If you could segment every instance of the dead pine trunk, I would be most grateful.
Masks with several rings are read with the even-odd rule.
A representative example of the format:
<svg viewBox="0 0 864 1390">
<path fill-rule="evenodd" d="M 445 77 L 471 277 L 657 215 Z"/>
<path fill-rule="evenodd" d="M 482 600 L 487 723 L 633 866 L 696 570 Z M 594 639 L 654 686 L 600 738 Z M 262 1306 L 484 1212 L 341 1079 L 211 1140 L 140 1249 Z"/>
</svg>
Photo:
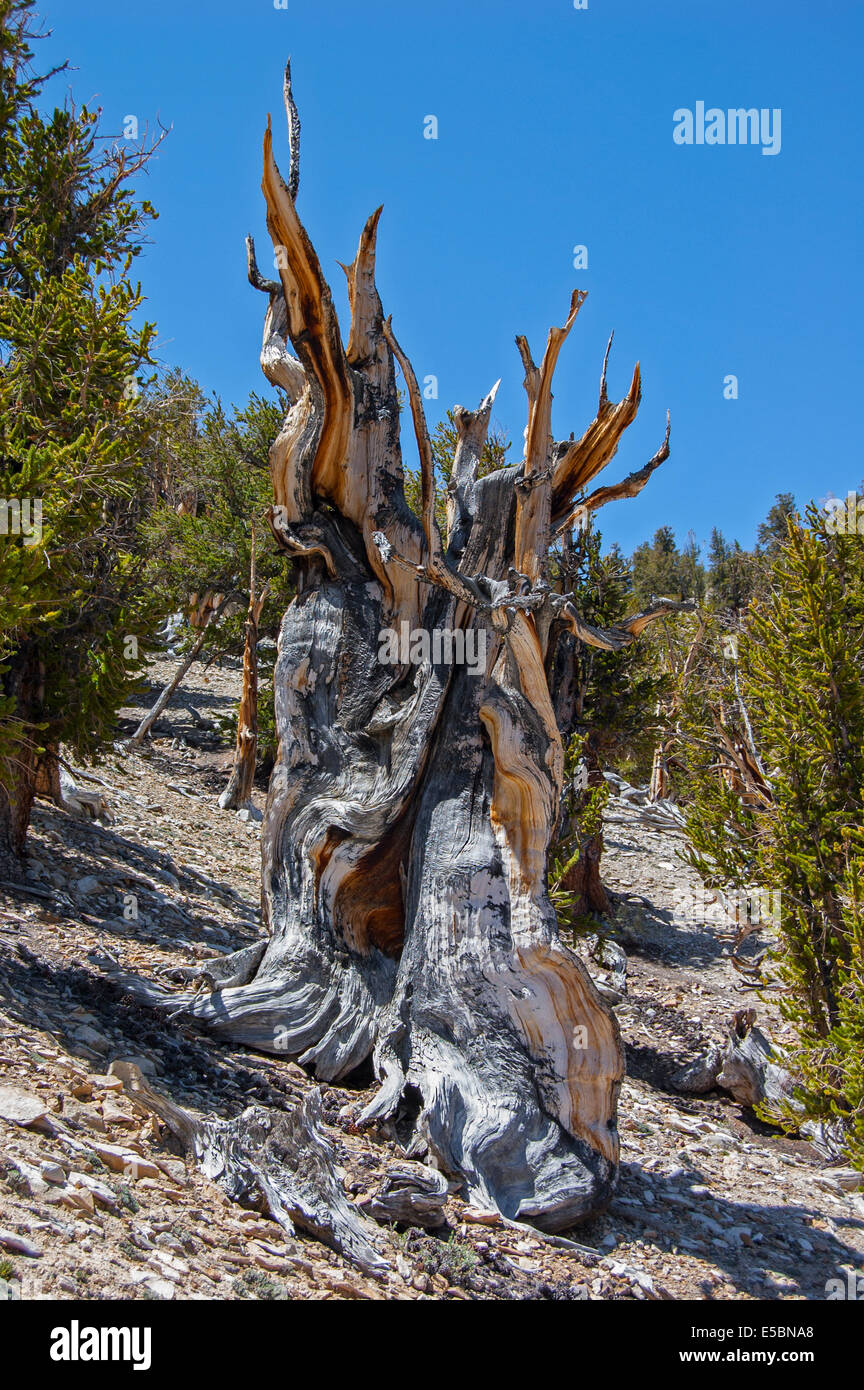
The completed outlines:
<svg viewBox="0 0 864 1390">
<path fill-rule="evenodd" d="M 608 916 L 612 909 L 608 895 L 602 881 L 600 869 L 603 851 L 603 840 L 602 831 L 586 837 L 582 844 L 579 860 L 562 880 L 561 887 L 574 895 L 571 912 L 575 918 L 591 915 Z"/>
<path fill-rule="evenodd" d="M 389 1118 L 479 1206 L 559 1230 L 608 1203 L 617 1173 L 616 1101 L 624 1066 L 617 1024 L 575 955 L 562 944 L 547 890 L 547 859 L 562 789 L 564 754 L 550 684 L 559 642 L 627 645 L 666 604 L 660 604 L 608 631 L 594 627 L 548 582 L 547 555 L 555 528 L 568 525 L 578 493 L 587 511 L 638 491 L 668 454 L 668 436 L 649 463 L 618 485 L 587 491 L 636 415 L 640 398 L 639 365 L 621 402 L 609 402 L 604 365 L 597 416 L 580 438 L 556 442 L 551 432 L 552 379 L 556 361 L 585 296 L 575 292 L 563 327 L 551 329 L 539 366 L 520 337 L 529 414 L 524 460 L 480 477 L 478 468 L 496 388 L 473 410 L 456 407 L 457 442 L 444 535 L 436 522 L 432 449 L 415 374 L 383 313 L 374 275 L 378 210 L 368 219 L 347 275 L 351 322 L 344 344 L 327 282 L 298 214 L 299 126 L 286 71 L 291 166 L 285 182 L 275 164 L 269 123 L 264 141 L 263 189 L 280 281 L 262 279 L 249 241 L 249 279 L 269 296 L 261 358 L 266 377 L 286 390 L 291 404 L 270 455 L 274 495 L 271 524 L 278 545 L 296 561 L 298 591 L 282 622 L 273 684 L 280 753 L 270 783 L 262 840 L 262 898 L 269 944 L 249 980 L 180 1001 L 185 1013 L 217 1034 L 297 1059 L 325 1081 L 345 1078 L 369 1058 L 381 1086 L 364 1114 L 367 1121 Z M 402 371 L 422 466 L 422 517 L 405 504 L 395 365 Z"/>
<path fill-rule="evenodd" d="M 257 648 L 259 619 L 270 588 L 266 584 L 260 596 L 256 599 L 256 541 L 254 521 L 252 525 L 250 571 L 250 596 L 244 633 L 243 678 L 241 699 L 239 705 L 234 762 L 228 785 L 217 801 L 221 809 L 239 809 L 250 804 L 256 767 L 258 734 L 258 671 Z"/>
<path fill-rule="evenodd" d="M 49 800 L 57 807 L 75 816 L 94 819 L 101 818 L 111 819 L 110 804 L 102 793 L 81 788 L 76 782 L 68 765 L 61 756 L 58 746 L 49 744 L 41 753 L 36 769 L 35 782 L 36 796 Z M 82 777 L 88 777 L 86 773 L 78 773 Z"/>
<path fill-rule="evenodd" d="M 666 767 L 666 759 L 669 746 L 665 743 L 661 743 L 654 750 L 648 797 L 649 801 L 653 802 L 666 797 L 668 792 L 668 777 Z"/>
<path fill-rule="evenodd" d="M 12 719 L 18 722 L 19 729 L 9 756 L 0 763 L 0 858 L 10 864 L 24 854 L 33 803 L 37 793 L 38 772 L 41 749 L 39 724 L 44 693 L 44 671 L 34 642 L 24 642 L 5 660 L 5 671 L 0 672 L 0 694 L 15 701 Z"/>
<path fill-rule="evenodd" d="M 190 650 L 181 660 L 171 680 L 164 688 L 154 704 L 134 732 L 125 743 L 129 749 L 141 744 L 168 705 L 176 690 L 201 651 L 208 635 L 208 628 L 217 622 L 228 597 L 224 597 L 219 607 L 211 612 L 204 627 Z"/>
</svg>

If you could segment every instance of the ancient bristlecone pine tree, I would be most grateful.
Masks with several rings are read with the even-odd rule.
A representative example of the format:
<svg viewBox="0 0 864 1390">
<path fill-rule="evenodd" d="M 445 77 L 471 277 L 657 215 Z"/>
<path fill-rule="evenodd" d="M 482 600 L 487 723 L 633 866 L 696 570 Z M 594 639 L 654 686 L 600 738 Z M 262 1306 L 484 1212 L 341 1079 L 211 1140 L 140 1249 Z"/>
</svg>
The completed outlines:
<svg viewBox="0 0 864 1390">
<path fill-rule="evenodd" d="M 363 1118 L 394 1117 L 401 1137 L 458 1181 L 473 1203 L 552 1229 L 565 1227 L 608 1201 L 617 1166 L 616 1099 L 624 1065 L 617 1025 L 577 958 L 562 943 L 547 892 L 547 855 L 562 791 L 563 737 L 570 733 L 569 679 L 581 642 L 615 649 L 635 639 L 664 602 L 607 632 L 589 626 L 554 584 L 547 554 L 556 534 L 611 499 L 635 495 L 668 454 L 668 437 L 650 462 L 619 485 L 584 491 L 613 455 L 640 402 L 639 366 L 622 401 L 608 401 L 604 363 L 597 416 L 580 439 L 556 443 L 550 432 L 551 383 L 556 361 L 585 296 L 575 291 L 564 327 L 551 329 L 540 366 L 519 337 L 529 407 L 524 462 L 477 477 L 495 389 L 473 410 L 455 407 L 458 440 L 448 492 L 446 537 L 436 524 L 432 451 L 415 375 L 383 313 L 374 275 L 378 210 L 368 219 L 347 276 L 351 323 L 346 346 L 316 253 L 297 214 L 299 124 L 286 71 L 291 167 L 286 185 L 274 161 L 269 121 L 264 140 L 263 190 L 280 279 L 264 280 L 248 243 L 250 280 L 269 295 L 261 360 L 266 378 L 286 391 L 292 404 L 271 450 L 274 535 L 297 566 L 297 594 L 282 623 L 274 682 L 280 749 L 270 788 L 263 832 L 263 909 L 270 942 L 243 955 L 246 968 L 209 996 L 186 996 L 186 1011 L 217 1032 L 267 1051 L 292 1055 L 323 1079 L 339 1080 L 370 1058 L 381 1086 Z M 475 630 L 486 635 L 486 671 L 434 658 L 394 667 L 379 660 L 379 633 L 406 623 L 413 630 Z M 405 380 L 422 467 L 422 518 L 414 516 L 404 497 L 395 364 Z"/>
</svg>

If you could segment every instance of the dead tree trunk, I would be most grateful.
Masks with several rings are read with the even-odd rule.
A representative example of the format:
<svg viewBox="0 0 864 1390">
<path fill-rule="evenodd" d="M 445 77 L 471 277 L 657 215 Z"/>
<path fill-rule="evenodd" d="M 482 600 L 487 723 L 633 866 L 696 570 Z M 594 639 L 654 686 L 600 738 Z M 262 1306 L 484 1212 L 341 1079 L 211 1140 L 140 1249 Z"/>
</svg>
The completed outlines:
<svg viewBox="0 0 864 1390">
<path fill-rule="evenodd" d="M 44 695 L 44 673 L 35 642 L 24 642 L 8 657 L 0 674 L 0 696 L 14 700 L 13 720 L 19 724 L 20 732 L 15 753 L 0 762 L 0 858 L 8 862 L 16 860 L 23 855 L 33 802 L 36 795 L 37 773 L 41 748 L 39 723 Z"/>
<path fill-rule="evenodd" d="M 266 583 L 260 596 L 256 598 L 256 541 L 253 521 L 252 528 L 250 569 L 250 596 L 244 635 L 243 678 L 241 698 L 238 710 L 238 719 L 234 761 L 228 785 L 217 801 L 221 809 L 243 808 L 251 799 L 256 767 L 258 736 L 258 664 L 257 657 L 258 623 L 270 587 Z"/>
<path fill-rule="evenodd" d="M 562 945 L 547 893 L 547 851 L 558 814 L 564 752 L 548 684 L 560 641 L 581 641 L 615 649 L 633 641 L 664 603 L 608 632 L 592 627 L 546 579 L 553 528 L 569 525 L 577 493 L 589 511 L 614 498 L 634 495 L 668 454 L 668 436 L 650 463 L 619 485 L 583 492 L 613 455 L 640 402 L 640 368 L 619 404 L 607 398 L 605 363 L 597 415 L 581 438 L 557 443 L 550 431 L 554 363 L 585 297 L 576 291 L 564 327 L 551 329 L 540 366 L 519 338 L 529 408 L 524 462 L 477 477 L 495 389 L 472 412 L 459 406 L 446 538 L 436 526 L 432 453 L 417 379 L 383 315 L 374 273 L 378 210 L 368 219 L 347 276 L 351 323 L 346 347 L 317 257 L 296 210 L 299 129 L 287 71 L 285 92 L 291 144 L 287 185 L 275 165 L 269 123 L 264 142 L 263 190 L 281 281 L 262 279 L 249 242 L 249 279 L 270 296 L 261 358 L 264 371 L 293 401 L 271 452 L 274 536 L 297 567 L 298 593 L 283 619 L 274 682 L 279 757 L 272 776 L 262 837 L 264 917 L 271 937 L 252 980 L 181 1002 L 186 1012 L 222 1035 L 297 1058 L 325 1080 L 345 1077 L 371 1056 L 380 1087 L 365 1119 L 397 1118 L 475 1203 L 550 1229 L 564 1227 L 608 1202 L 617 1168 L 616 1099 L 624 1067 L 617 1025 L 577 958 Z M 395 363 L 404 375 L 422 466 L 422 520 L 410 511 L 404 497 Z"/>
<path fill-rule="evenodd" d="M 661 742 L 654 751 L 648 797 L 649 802 L 653 802 L 666 797 L 668 790 L 668 777 L 666 763 L 668 748 L 668 742 Z"/>
<path fill-rule="evenodd" d="M 171 680 L 164 688 L 154 704 L 134 732 L 126 742 L 127 747 L 134 747 L 141 744 L 168 704 L 183 678 L 199 654 L 207 638 L 209 627 L 216 623 L 227 601 L 224 597 L 222 602 L 218 608 L 210 612 L 204 628 L 190 650 L 180 662 Z"/>
<path fill-rule="evenodd" d="M 42 751 L 36 768 L 35 783 L 35 796 L 50 800 L 54 805 L 74 816 L 97 819 L 102 818 L 111 819 L 110 805 L 102 792 L 88 791 L 78 786 L 68 766 L 63 760 L 56 745 L 49 745 Z"/>
</svg>

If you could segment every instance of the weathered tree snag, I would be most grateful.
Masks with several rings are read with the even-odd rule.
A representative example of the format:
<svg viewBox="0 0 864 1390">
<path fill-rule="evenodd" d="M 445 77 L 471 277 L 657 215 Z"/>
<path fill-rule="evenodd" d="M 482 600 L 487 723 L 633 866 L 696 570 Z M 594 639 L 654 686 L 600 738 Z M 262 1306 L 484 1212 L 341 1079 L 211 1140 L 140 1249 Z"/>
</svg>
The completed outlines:
<svg viewBox="0 0 864 1390">
<path fill-rule="evenodd" d="M 662 602 L 607 632 L 589 625 L 545 577 L 552 530 L 571 515 L 577 494 L 612 457 L 639 404 L 639 369 L 620 405 L 608 403 L 604 365 L 597 417 L 580 440 L 556 444 L 549 430 L 554 364 L 585 295 L 574 294 L 565 326 L 551 330 L 540 368 L 520 338 L 529 404 L 525 461 L 477 478 L 494 389 L 474 412 L 455 409 L 459 442 L 449 492 L 447 542 L 436 526 L 431 447 L 415 375 L 383 315 L 374 275 L 378 211 L 369 218 L 347 277 L 352 326 L 344 349 L 328 285 L 295 207 L 299 152 L 292 134 L 290 188 L 274 164 L 269 121 L 264 143 L 263 190 L 280 272 L 279 284 L 261 279 L 249 245 L 250 280 L 269 296 L 261 367 L 287 390 L 292 403 L 271 452 L 274 536 L 298 568 L 297 596 L 283 619 L 273 686 L 280 751 L 271 781 L 263 832 L 263 910 L 270 937 L 264 956 L 250 982 L 174 1002 L 216 1033 L 297 1058 L 324 1079 L 344 1078 L 370 1056 L 381 1085 L 365 1119 L 389 1118 L 477 1204 L 554 1231 L 592 1213 L 609 1200 L 617 1167 L 616 1100 L 624 1065 L 616 1022 L 576 957 L 561 942 L 547 891 L 547 851 L 559 812 L 563 770 L 562 738 L 549 683 L 561 639 L 619 649 L 670 605 Z M 423 470 L 422 519 L 405 504 L 394 361 L 403 371 Z M 427 636 L 391 666 L 378 658 L 383 629 Z M 461 664 L 428 638 L 446 629 L 486 658 Z M 648 472 L 669 453 L 667 436 Z M 634 495 L 630 481 L 607 496 Z"/>
<path fill-rule="evenodd" d="M 665 799 L 668 791 L 668 777 L 666 761 L 669 745 L 669 741 L 663 741 L 654 750 L 648 797 L 649 801 L 653 802 L 659 799 Z"/>
<path fill-rule="evenodd" d="M 88 791 L 78 786 L 70 771 L 61 758 L 57 747 L 49 745 L 41 754 L 36 768 L 35 787 L 36 796 L 50 800 L 57 807 L 77 817 L 112 820 L 111 809 L 105 795 L 96 791 Z"/>
<path fill-rule="evenodd" d="M 704 1094 L 716 1087 L 725 1090 L 744 1106 L 752 1108 L 765 1104 L 782 1104 L 797 1110 L 801 1106 L 795 1094 L 796 1080 L 784 1063 L 783 1057 L 756 1023 L 756 1012 L 753 1008 L 737 1010 L 728 1021 L 726 1039 L 723 1045 L 714 1044 L 706 1054 L 679 1070 L 671 1080 L 675 1089 L 688 1094 Z"/>
<path fill-rule="evenodd" d="M 269 591 L 269 583 L 265 585 L 260 595 L 256 597 L 256 540 L 254 521 L 251 534 L 250 593 L 244 635 L 243 674 L 241 699 L 238 710 L 237 730 L 234 761 L 228 785 L 217 801 L 221 809 L 241 808 L 250 803 L 256 767 L 258 738 L 258 671 L 257 648 L 259 619 Z"/>
<path fill-rule="evenodd" d="M 381 1223 L 413 1225 L 434 1229 L 446 1224 L 445 1205 L 450 1193 L 446 1178 L 438 1170 L 416 1165 L 393 1166 L 388 1172 L 379 1191 L 357 1202 L 357 1207 Z"/>
<path fill-rule="evenodd" d="M 210 610 L 203 629 L 190 650 L 180 661 L 172 678 L 163 689 L 156 701 L 133 733 L 126 741 L 127 747 L 134 747 L 141 744 L 170 702 L 171 698 L 202 649 L 208 635 L 208 628 L 217 622 L 228 600 L 226 595 L 217 608 Z"/>
<path fill-rule="evenodd" d="M 756 1025 L 756 1010 L 743 1008 L 735 1013 L 729 1023 L 729 1040 L 722 1058 L 722 1065 L 718 1071 L 717 1084 L 743 1104 L 752 1107 L 763 1103 L 783 1101 L 794 1104 L 794 1079 L 786 1067 L 782 1065 L 770 1041 Z"/>
</svg>

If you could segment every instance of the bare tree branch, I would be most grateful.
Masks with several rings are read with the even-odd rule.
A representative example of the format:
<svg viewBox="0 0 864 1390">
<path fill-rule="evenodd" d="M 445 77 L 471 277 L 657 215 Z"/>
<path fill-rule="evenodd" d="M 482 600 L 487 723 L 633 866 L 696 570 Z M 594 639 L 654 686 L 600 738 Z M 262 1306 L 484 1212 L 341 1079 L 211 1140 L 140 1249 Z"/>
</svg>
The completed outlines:
<svg viewBox="0 0 864 1390">
<path fill-rule="evenodd" d="M 299 398 L 306 384 L 306 375 L 301 363 L 288 352 L 286 344 L 287 328 L 287 314 L 281 282 L 265 279 L 258 268 L 253 237 L 249 235 L 246 240 L 248 279 L 253 288 L 268 293 L 270 298 L 265 319 L 260 357 L 261 367 L 267 380 L 286 391 L 292 403 Z"/>
<path fill-rule="evenodd" d="M 587 296 L 585 291 L 573 290 L 569 314 L 564 326 L 550 328 L 542 363 L 539 369 L 534 366 L 525 338 L 516 339 L 525 368 L 525 388 L 530 402 L 525 448 L 524 476 L 517 483 L 515 559 L 517 567 L 534 581 L 543 577 L 549 543 L 552 474 L 550 470 L 552 381 L 560 350 Z"/>
<path fill-rule="evenodd" d="M 610 336 L 604 359 L 597 415 L 579 440 L 560 442 L 553 448 L 552 515 L 553 524 L 559 524 L 569 512 L 573 498 L 615 455 L 623 433 L 636 417 L 641 396 L 641 379 L 639 362 L 635 366 L 629 390 L 621 401 L 613 405 L 608 402 L 606 375 L 612 340 Z"/>
<path fill-rule="evenodd" d="M 346 276 L 351 314 L 351 324 L 346 354 L 349 364 L 359 365 L 373 359 L 380 338 L 381 306 L 375 279 L 375 268 L 377 229 L 382 209 L 380 205 L 369 217 L 363 229 L 355 259 L 350 266 L 340 263 Z"/>
<path fill-rule="evenodd" d="M 299 189 L 300 127 L 299 115 L 292 91 L 290 57 L 286 64 L 283 81 L 283 98 L 288 126 L 290 155 L 289 172 L 287 187 L 292 200 L 295 203 Z"/>
<path fill-rule="evenodd" d="M 447 521 L 448 543 L 456 539 L 457 548 L 460 541 L 464 543 L 465 536 L 457 535 L 470 521 L 467 500 L 467 493 L 477 479 L 482 451 L 487 437 L 490 414 L 500 383 L 500 377 L 475 411 L 470 411 L 460 405 L 454 407 L 453 416 L 457 432 L 457 440 L 448 487 L 447 506 Z"/>
<path fill-rule="evenodd" d="M 253 236 L 249 233 L 245 240 L 247 255 L 247 271 L 249 282 L 254 288 L 272 295 L 281 293 L 282 289 L 280 282 L 266 279 L 262 276 L 258 267 Z"/>
<path fill-rule="evenodd" d="M 650 623 L 666 613 L 678 611 L 695 611 L 695 602 L 691 600 L 676 601 L 670 598 L 657 599 L 645 610 L 608 629 L 598 628 L 588 623 L 578 612 L 567 597 L 559 608 L 560 615 L 577 637 L 588 645 L 611 651 L 617 651 L 632 644 Z"/>
<path fill-rule="evenodd" d="M 333 301 L 317 256 L 297 214 L 291 194 L 275 162 L 272 147 L 272 128 L 269 119 L 264 139 L 264 168 L 262 186 L 267 206 L 267 226 L 276 249 L 287 314 L 287 331 L 310 384 L 315 383 L 314 419 L 298 427 L 294 447 L 285 453 L 284 464 L 294 480 L 286 474 L 283 482 L 274 477 L 277 502 L 299 486 L 305 515 L 310 510 L 313 490 L 339 506 L 344 503 L 347 483 L 344 467 L 353 418 L 353 395 Z M 312 433 L 307 432 L 306 424 L 312 425 Z M 304 477 L 298 476 L 301 465 Z"/>
<path fill-rule="evenodd" d="M 583 524 L 588 515 L 611 501 L 635 497 L 641 491 L 656 468 L 669 457 L 669 446 L 671 423 L 669 412 L 667 412 L 667 424 L 663 443 L 646 465 L 630 474 L 618 484 L 598 488 L 578 504 L 557 531 L 557 536 L 568 530 L 578 523 Z"/>
</svg>

